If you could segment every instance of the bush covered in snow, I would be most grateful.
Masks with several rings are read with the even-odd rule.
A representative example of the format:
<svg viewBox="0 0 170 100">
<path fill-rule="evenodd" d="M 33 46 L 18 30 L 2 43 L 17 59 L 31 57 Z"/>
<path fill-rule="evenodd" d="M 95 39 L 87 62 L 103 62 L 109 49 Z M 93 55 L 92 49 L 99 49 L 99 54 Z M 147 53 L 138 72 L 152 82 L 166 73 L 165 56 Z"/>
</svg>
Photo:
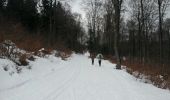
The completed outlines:
<svg viewBox="0 0 170 100">
<path fill-rule="evenodd" d="M 39 57 L 45 57 L 46 58 L 50 56 L 48 55 L 53 55 L 57 57 L 61 57 L 62 60 L 66 60 L 69 56 L 70 57 L 71 54 L 60 51 L 55 50 L 51 50 L 42 48 L 43 49 L 41 49 L 38 51 L 34 52 L 34 56 L 35 55 Z"/>
<path fill-rule="evenodd" d="M 0 44 L 0 58 L 7 59 L 11 60 L 12 61 L 19 66 L 24 65 L 24 66 L 28 65 L 27 56 L 27 52 L 16 47 L 18 46 L 14 45 L 16 44 L 14 43 L 10 40 L 6 40 Z"/>
<path fill-rule="evenodd" d="M 33 57 L 33 53 L 26 52 L 25 50 L 22 50 L 17 47 L 15 43 L 14 43 L 10 40 L 5 40 L 4 42 L 0 43 L 0 58 L 3 59 L 9 60 L 14 63 L 9 65 L 7 64 L 6 64 L 2 66 L 4 70 L 4 71 L 8 71 L 9 69 L 10 68 L 14 68 L 18 74 L 19 73 L 21 72 L 23 67 L 26 66 L 28 66 L 29 64 L 28 60 L 32 60 L 32 62 L 35 58 Z M 24 67 L 30 69 L 32 68 L 30 66 L 28 67 Z M 12 72 L 10 72 L 11 74 L 12 76 Z"/>
<path fill-rule="evenodd" d="M 64 52 L 55 50 L 45 49 L 43 48 L 37 51 L 33 52 L 28 52 L 17 47 L 15 43 L 14 43 L 10 40 L 5 40 L 4 42 L 0 43 L 0 58 L 3 59 L 9 60 L 13 62 L 14 64 L 12 65 L 16 67 L 14 67 L 18 74 L 19 73 L 21 72 L 23 67 L 25 66 L 25 68 L 31 69 L 31 66 L 29 65 L 29 61 L 34 61 L 35 59 L 34 55 L 35 56 L 41 57 L 43 58 L 47 58 L 51 55 L 58 57 L 61 57 L 62 60 L 67 60 L 68 56 L 69 58 L 71 54 L 68 54 Z M 4 65 L 3 67 L 4 71 L 8 71 L 9 67 L 9 65 Z"/>
</svg>

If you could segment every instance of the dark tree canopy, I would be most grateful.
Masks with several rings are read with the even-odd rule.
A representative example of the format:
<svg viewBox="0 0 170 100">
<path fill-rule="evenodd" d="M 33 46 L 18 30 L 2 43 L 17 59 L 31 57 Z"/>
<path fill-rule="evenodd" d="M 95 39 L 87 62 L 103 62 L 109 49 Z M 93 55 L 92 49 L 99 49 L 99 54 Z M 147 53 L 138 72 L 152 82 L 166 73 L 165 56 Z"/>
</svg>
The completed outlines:
<svg viewBox="0 0 170 100">
<path fill-rule="evenodd" d="M 58 44 L 64 45 L 66 47 L 71 49 L 75 49 L 77 45 L 78 46 L 81 46 L 80 41 L 79 42 L 80 38 L 81 35 L 84 31 L 80 23 L 82 23 L 80 21 L 76 20 L 76 16 L 72 13 L 70 9 L 66 9 L 60 1 L 46 0 L 42 0 L 42 3 L 37 2 L 39 1 L 33 0 L 8 0 L 6 3 L 6 0 L 0 0 L 0 13 L 3 13 L 5 18 L 14 22 L 14 21 L 22 24 L 23 28 L 24 26 L 26 30 L 29 31 L 29 34 L 35 35 L 37 34 L 44 37 L 45 45 L 47 45 L 51 47 L 55 47 Z"/>
</svg>

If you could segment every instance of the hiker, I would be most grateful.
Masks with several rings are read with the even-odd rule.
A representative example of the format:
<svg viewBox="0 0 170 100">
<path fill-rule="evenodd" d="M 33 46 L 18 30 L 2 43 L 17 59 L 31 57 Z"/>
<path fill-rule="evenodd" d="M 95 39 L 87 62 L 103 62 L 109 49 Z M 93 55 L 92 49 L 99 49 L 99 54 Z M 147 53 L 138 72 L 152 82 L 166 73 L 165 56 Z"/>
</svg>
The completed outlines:
<svg viewBox="0 0 170 100">
<path fill-rule="evenodd" d="M 101 60 L 103 59 L 103 55 L 102 54 L 98 54 L 96 57 L 98 60 L 99 66 L 101 66 Z"/>
<path fill-rule="evenodd" d="M 94 57 L 95 59 L 94 54 L 91 54 L 90 56 L 92 61 L 92 65 L 94 65 Z"/>
</svg>

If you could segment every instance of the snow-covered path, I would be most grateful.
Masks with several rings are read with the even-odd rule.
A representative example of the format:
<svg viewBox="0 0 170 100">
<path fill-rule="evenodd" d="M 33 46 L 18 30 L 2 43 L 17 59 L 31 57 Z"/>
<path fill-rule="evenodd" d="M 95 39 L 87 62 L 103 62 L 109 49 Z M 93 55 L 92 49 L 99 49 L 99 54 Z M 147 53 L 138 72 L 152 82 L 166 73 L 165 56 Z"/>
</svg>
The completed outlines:
<svg viewBox="0 0 170 100">
<path fill-rule="evenodd" d="M 55 67 L 52 70 L 45 74 L 39 75 L 41 76 L 31 78 L 19 84 L 14 86 L 11 88 L 0 90 L 0 100 L 170 100 L 170 92 L 167 90 L 160 89 L 155 87 L 150 84 L 147 84 L 136 81 L 136 79 L 124 71 L 122 70 L 118 70 L 114 69 L 114 65 L 110 63 L 107 61 L 103 61 L 102 63 L 102 67 L 99 67 L 96 60 L 94 66 L 91 65 L 91 61 L 86 57 L 88 56 L 80 55 L 75 55 L 75 54 L 71 58 L 70 60 L 60 63 L 54 65 L 59 67 Z"/>
</svg>

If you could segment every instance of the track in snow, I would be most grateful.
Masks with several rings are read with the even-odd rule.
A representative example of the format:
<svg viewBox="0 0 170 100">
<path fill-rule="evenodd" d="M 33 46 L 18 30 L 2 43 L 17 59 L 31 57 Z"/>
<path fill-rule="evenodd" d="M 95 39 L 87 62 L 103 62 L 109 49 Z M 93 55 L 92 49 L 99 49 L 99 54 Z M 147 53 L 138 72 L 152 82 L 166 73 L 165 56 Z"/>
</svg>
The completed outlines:
<svg viewBox="0 0 170 100">
<path fill-rule="evenodd" d="M 55 69 L 49 73 L 46 74 L 41 77 L 34 78 L 19 86 L 15 88 L 13 88 L 3 91 L 0 92 L 0 100 L 170 100 L 170 92 L 166 90 L 159 89 L 149 84 L 142 83 L 135 80 L 136 79 L 124 71 L 120 70 L 113 69 L 114 65 L 110 63 L 107 61 L 103 61 L 102 63 L 102 67 L 99 67 L 96 60 L 94 66 L 91 65 L 91 60 L 89 59 L 85 56 L 81 55 L 73 55 L 73 57 L 69 60 L 62 64 L 60 68 L 59 69 Z"/>
</svg>

